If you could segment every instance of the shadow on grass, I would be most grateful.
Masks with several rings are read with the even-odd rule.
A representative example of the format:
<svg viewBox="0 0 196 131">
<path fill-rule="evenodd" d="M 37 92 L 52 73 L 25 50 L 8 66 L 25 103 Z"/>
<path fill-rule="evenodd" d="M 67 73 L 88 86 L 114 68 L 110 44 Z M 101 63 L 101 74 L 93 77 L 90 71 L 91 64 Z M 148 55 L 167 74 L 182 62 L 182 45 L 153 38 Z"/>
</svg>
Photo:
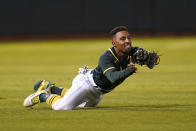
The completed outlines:
<svg viewBox="0 0 196 131">
<path fill-rule="evenodd" d="M 118 110 L 121 111 L 178 111 L 178 112 L 182 111 L 186 111 L 190 110 L 195 109 L 195 107 L 196 105 L 184 105 L 176 104 L 173 104 L 169 105 L 132 105 L 128 106 L 130 105 L 124 106 L 105 106 L 91 107 L 79 108 L 73 109 L 77 111 L 92 110 L 98 110 L 102 111 L 107 110 L 105 111 L 109 110 L 118 111 Z M 36 108 L 32 107 L 34 108 L 28 108 L 29 110 L 33 110 L 32 109 L 36 111 L 37 110 L 42 111 L 51 110 L 52 112 L 52 109 L 48 107 L 34 107 Z"/>
<path fill-rule="evenodd" d="M 4 97 L 0 97 L 0 101 L 2 99 L 7 99 Z"/>
<path fill-rule="evenodd" d="M 182 105 L 174 104 L 172 105 L 142 105 L 132 106 L 134 105 L 128 106 L 108 106 L 91 108 L 78 108 L 75 110 L 119 110 L 124 111 L 122 110 L 127 111 L 185 111 L 193 109 L 193 105 Z"/>
</svg>

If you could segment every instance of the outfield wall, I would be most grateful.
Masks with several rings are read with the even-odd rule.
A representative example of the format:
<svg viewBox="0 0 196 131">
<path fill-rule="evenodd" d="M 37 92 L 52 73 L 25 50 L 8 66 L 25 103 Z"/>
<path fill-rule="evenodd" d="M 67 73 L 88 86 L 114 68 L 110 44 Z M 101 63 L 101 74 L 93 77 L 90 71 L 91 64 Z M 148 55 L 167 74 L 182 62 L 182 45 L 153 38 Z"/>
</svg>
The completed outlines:
<svg viewBox="0 0 196 131">
<path fill-rule="evenodd" d="M 13 35 L 36 34 L 57 34 L 80 33 L 105 33 L 115 26 L 122 25 L 128 26 L 131 32 L 196 32 L 196 10 L 195 6 L 196 4 L 196 0 L 68 0 L 70 1 L 64 0 L 5 0 L 0 2 L 0 35 Z"/>
</svg>

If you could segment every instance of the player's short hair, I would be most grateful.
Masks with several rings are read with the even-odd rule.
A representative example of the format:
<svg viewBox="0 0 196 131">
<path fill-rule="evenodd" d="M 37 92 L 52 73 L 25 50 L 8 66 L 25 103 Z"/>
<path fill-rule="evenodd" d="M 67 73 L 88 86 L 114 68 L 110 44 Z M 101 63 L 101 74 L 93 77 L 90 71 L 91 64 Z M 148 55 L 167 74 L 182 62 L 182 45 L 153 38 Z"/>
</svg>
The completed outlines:
<svg viewBox="0 0 196 131">
<path fill-rule="evenodd" d="M 117 33 L 121 31 L 127 31 L 128 33 L 128 28 L 125 26 L 119 26 L 114 28 L 109 32 L 111 33 L 109 33 L 112 38 L 116 33 Z"/>
</svg>

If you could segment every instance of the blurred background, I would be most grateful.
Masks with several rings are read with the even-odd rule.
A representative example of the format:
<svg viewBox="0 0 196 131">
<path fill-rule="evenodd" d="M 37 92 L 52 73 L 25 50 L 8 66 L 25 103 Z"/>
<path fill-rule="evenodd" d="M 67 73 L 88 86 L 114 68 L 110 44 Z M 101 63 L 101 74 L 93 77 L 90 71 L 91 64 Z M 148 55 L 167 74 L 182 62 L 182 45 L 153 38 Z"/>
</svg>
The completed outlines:
<svg viewBox="0 0 196 131">
<path fill-rule="evenodd" d="M 164 34 L 169 35 L 181 35 L 185 34 L 187 35 L 191 35 L 196 33 L 196 7 L 195 9 L 196 1 L 194 0 L 120 0 L 68 0 L 70 1 L 62 0 L 5 0 L 0 2 L 0 40 L 7 39 L 27 38 L 29 37 L 34 38 L 38 38 L 42 37 L 57 38 L 71 37 L 72 34 L 79 36 L 87 36 L 88 37 L 96 35 L 99 36 L 105 36 L 104 34 L 109 32 L 114 26 L 124 25 L 128 27 L 130 31 L 140 35 L 160 35 Z"/>
</svg>

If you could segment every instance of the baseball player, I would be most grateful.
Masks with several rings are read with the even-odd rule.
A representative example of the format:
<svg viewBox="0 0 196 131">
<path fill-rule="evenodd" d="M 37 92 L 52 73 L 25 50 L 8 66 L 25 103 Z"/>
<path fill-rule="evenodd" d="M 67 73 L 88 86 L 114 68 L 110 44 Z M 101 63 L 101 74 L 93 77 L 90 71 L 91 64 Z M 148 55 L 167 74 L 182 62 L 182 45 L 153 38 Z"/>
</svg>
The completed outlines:
<svg viewBox="0 0 196 131">
<path fill-rule="evenodd" d="M 139 47 L 133 47 L 132 44 L 130 35 L 126 26 L 119 26 L 111 30 L 110 34 L 112 39 L 112 47 L 107 50 L 100 56 L 98 66 L 94 69 L 88 69 L 87 67 L 81 68 L 80 67 L 79 74 L 73 79 L 71 88 L 69 89 L 58 87 L 51 83 L 47 80 L 43 80 L 39 81 L 34 85 L 34 91 L 36 92 L 28 96 L 24 101 L 24 107 L 31 107 L 39 103 L 45 102 L 50 105 L 53 110 L 71 110 L 77 107 L 95 107 L 100 102 L 104 95 L 110 92 L 120 84 L 128 77 L 133 75 L 138 69 L 134 64 L 145 65 L 151 69 L 159 63 L 160 59 L 156 52 L 149 52 Z"/>
</svg>

